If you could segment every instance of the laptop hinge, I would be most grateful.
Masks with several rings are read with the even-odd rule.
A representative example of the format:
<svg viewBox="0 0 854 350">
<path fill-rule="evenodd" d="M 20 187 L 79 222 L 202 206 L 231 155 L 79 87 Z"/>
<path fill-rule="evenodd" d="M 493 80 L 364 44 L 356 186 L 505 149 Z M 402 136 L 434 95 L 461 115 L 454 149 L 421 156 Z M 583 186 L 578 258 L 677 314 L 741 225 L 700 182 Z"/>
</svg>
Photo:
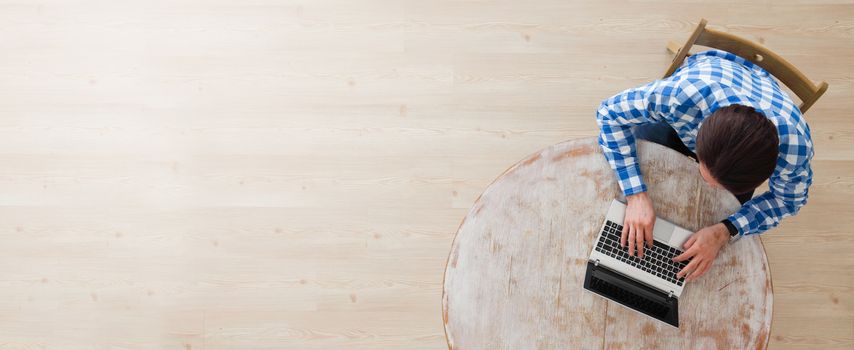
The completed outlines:
<svg viewBox="0 0 854 350">
<path fill-rule="evenodd" d="M 630 279 L 635 282 L 656 290 L 663 295 L 676 299 L 678 298 L 673 290 L 664 289 L 667 287 L 658 286 L 647 283 L 622 272 L 612 269 L 608 266 L 600 263 L 600 259 L 596 258 L 592 259 L 588 259 L 588 262 L 592 264 L 595 267 L 602 267 L 606 268 L 613 273 L 615 273 Z"/>
</svg>

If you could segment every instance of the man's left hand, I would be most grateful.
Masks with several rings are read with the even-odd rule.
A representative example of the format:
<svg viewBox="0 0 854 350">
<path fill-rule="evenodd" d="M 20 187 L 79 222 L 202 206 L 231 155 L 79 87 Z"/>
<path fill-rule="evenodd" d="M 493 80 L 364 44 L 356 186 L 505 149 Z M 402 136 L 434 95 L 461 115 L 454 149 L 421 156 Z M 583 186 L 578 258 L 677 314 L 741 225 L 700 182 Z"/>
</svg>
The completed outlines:
<svg viewBox="0 0 854 350">
<path fill-rule="evenodd" d="M 687 240 L 683 246 L 684 252 L 672 259 L 676 262 L 679 262 L 691 259 L 687 266 L 677 273 L 677 279 L 687 275 L 686 281 L 691 281 L 705 274 L 711 267 L 720 249 L 728 243 L 729 239 L 729 233 L 726 227 L 722 222 L 714 225 L 706 227 L 696 232 Z"/>
</svg>

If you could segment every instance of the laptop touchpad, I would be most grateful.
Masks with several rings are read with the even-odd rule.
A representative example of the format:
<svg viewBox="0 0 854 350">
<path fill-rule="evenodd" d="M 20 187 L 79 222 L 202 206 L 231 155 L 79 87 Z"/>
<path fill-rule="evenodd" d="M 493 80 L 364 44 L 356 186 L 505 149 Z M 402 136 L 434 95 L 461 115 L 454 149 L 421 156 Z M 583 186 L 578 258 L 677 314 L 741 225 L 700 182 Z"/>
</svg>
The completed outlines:
<svg viewBox="0 0 854 350">
<path fill-rule="evenodd" d="M 670 240 L 673 234 L 676 226 L 669 222 L 660 219 L 655 221 L 653 232 L 654 234 L 654 239 L 667 244 Z"/>
</svg>

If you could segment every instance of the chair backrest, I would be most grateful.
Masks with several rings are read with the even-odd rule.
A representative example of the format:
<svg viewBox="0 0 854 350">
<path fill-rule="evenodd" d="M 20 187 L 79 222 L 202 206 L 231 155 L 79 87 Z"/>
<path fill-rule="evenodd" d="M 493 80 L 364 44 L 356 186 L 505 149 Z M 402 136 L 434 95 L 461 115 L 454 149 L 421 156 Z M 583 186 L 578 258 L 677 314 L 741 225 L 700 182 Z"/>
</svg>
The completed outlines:
<svg viewBox="0 0 854 350">
<path fill-rule="evenodd" d="M 822 95 L 827 90 L 828 84 L 823 81 L 816 85 L 790 63 L 764 46 L 731 34 L 711 29 L 705 28 L 707 21 L 702 18 L 697 27 L 684 45 L 678 51 L 671 65 L 663 77 L 671 76 L 682 63 L 693 45 L 699 45 L 718 49 L 732 53 L 760 66 L 778 79 L 796 94 L 802 103 L 799 107 L 801 113 L 805 113 Z"/>
</svg>

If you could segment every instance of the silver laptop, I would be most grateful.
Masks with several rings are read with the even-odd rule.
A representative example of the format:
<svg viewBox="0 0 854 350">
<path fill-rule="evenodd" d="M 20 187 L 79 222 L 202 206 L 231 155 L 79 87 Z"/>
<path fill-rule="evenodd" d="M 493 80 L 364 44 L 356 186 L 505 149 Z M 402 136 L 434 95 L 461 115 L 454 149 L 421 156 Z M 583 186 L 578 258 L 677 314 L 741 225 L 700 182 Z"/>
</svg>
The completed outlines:
<svg viewBox="0 0 854 350">
<path fill-rule="evenodd" d="M 614 199 L 611 204 L 589 258 L 584 284 L 585 289 L 675 327 L 679 327 L 678 316 L 678 300 L 684 289 L 684 278 L 677 280 L 676 275 L 688 262 L 673 262 L 672 258 L 682 253 L 682 244 L 694 233 L 657 217 L 654 226 L 654 243 L 652 249 L 645 245 L 643 258 L 628 255 L 628 243 L 625 249 L 619 245 L 626 205 Z"/>
</svg>

